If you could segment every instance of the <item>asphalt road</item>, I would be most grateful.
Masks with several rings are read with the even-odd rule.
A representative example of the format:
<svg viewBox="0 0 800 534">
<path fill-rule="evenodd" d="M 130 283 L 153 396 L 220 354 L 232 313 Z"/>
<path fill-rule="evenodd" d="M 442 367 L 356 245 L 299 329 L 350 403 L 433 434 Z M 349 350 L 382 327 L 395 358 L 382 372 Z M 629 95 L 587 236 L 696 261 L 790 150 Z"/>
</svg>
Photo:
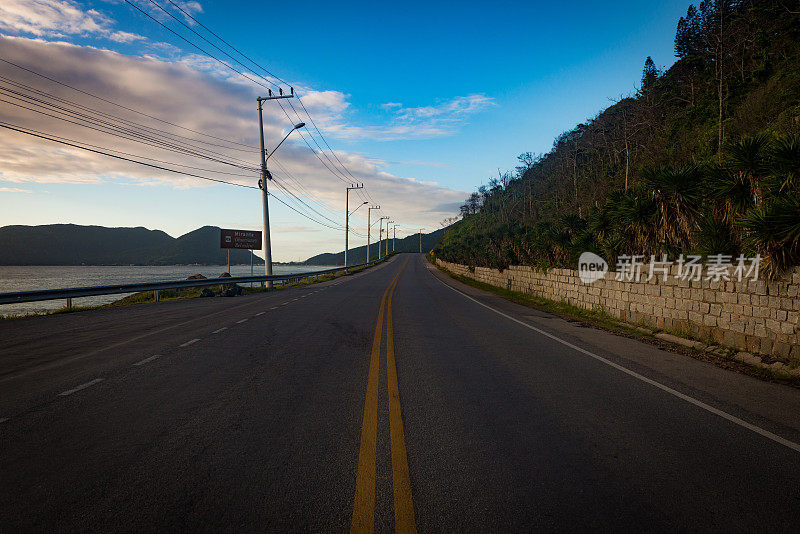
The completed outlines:
<svg viewBox="0 0 800 534">
<path fill-rule="evenodd" d="M 0 322 L 0 531 L 455 531 L 647 530 L 652 531 L 798 531 L 800 513 L 800 390 L 765 382 L 521 306 L 452 281 L 428 265 L 421 256 L 404 254 L 377 268 L 326 283 L 246 297 L 177 301 Z"/>
</svg>

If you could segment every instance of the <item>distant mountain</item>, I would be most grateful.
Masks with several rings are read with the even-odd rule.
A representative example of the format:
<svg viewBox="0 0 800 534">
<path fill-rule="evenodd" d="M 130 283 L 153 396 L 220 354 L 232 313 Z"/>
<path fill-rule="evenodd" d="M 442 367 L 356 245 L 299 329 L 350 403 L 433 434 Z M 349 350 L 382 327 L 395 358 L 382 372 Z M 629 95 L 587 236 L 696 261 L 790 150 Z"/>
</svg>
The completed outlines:
<svg viewBox="0 0 800 534">
<path fill-rule="evenodd" d="M 344 251 L 336 253 L 325 253 L 314 256 L 306 260 L 303 264 L 312 265 L 344 265 Z M 419 234 L 414 234 L 402 239 L 398 238 L 395 243 L 395 251 L 400 252 L 420 252 L 420 238 Z M 422 235 L 421 243 L 422 252 L 427 252 L 431 250 L 440 239 L 444 233 L 446 229 L 441 229 L 436 231 Z M 357 264 L 364 263 L 366 259 L 366 245 L 349 249 L 348 254 L 348 264 L 352 265 Z M 370 256 L 376 256 L 378 251 L 377 247 L 377 243 L 371 243 L 370 248 Z M 390 238 L 388 247 L 390 252 L 392 249 L 392 241 Z"/>
<path fill-rule="evenodd" d="M 29 226 L 16 225 L 0 227 L 0 265 L 146 265 L 203 264 L 224 265 L 227 261 L 227 251 L 219 248 L 219 227 L 205 226 L 177 238 L 172 237 L 162 231 L 143 228 L 110 228 L 98 226 L 83 226 L 71 224 L 55 224 L 53 225 Z M 246 264 L 250 262 L 250 252 L 246 250 L 231 250 L 231 264 Z M 263 260 L 255 256 L 255 264 L 263 264 Z"/>
</svg>

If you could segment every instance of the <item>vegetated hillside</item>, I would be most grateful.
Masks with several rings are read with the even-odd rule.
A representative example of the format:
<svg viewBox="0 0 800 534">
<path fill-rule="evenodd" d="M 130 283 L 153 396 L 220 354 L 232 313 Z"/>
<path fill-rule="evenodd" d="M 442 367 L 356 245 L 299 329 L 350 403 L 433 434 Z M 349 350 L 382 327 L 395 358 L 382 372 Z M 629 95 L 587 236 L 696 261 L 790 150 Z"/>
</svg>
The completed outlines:
<svg viewBox="0 0 800 534">
<path fill-rule="evenodd" d="M 613 263 L 620 254 L 677 254 L 682 253 L 762 255 L 767 272 L 774 275 L 789 265 L 800 263 L 800 2 L 771 0 L 703 1 L 678 21 L 675 41 L 676 63 L 662 74 L 648 56 L 639 91 L 555 139 L 552 151 L 543 155 L 522 154 L 517 169 L 489 182 L 468 198 L 462 209 L 462 218 L 444 237 L 435 250 L 441 258 L 464 264 L 504 268 L 511 264 L 575 267 L 579 253 L 591 249 Z"/>
<path fill-rule="evenodd" d="M 219 227 L 206 226 L 177 238 L 172 237 L 161 231 L 142 228 L 112 228 L 66 224 L 34 226 L 10 226 L 0 227 L 0 265 L 131 265 L 211 264 L 222 265 L 227 263 L 226 251 L 219 248 Z M 250 252 L 244 250 L 231 250 L 231 263 L 250 263 Z M 257 256 L 256 263 L 264 264 Z"/>
<path fill-rule="evenodd" d="M 314 256 L 306 260 L 303 264 L 312 265 L 344 265 L 344 251 L 336 253 L 325 253 Z M 420 249 L 420 238 L 419 234 L 413 234 L 409 236 L 401 239 L 397 238 L 395 244 L 395 252 L 414 252 L 418 253 Z M 429 233 L 422 233 L 422 251 L 425 253 L 430 251 L 444 234 L 446 229 L 442 229 Z M 349 249 L 348 254 L 348 264 L 352 265 L 364 263 L 366 259 L 366 245 Z M 378 252 L 377 243 L 370 244 L 370 257 L 376 258 Z M 391 239 L 389 241 L 388 250 L 392 251 L 392 244 Z"/>
</svg>

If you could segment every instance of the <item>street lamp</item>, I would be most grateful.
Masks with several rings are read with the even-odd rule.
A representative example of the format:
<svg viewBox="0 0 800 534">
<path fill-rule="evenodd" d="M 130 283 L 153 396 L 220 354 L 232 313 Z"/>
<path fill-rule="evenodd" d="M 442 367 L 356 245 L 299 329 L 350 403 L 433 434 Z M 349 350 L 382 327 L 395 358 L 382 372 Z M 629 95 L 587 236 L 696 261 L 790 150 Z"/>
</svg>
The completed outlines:
<svg viewBox="0 0 800 534">
<path fill-rule="evenodd" d="M 345 236 L 344 266 L 347 267 L 348 266 L 348 262 L 349 234 L 349 191 L 352 190 L 363 189 L 363 184 L 355 184 L 346 187 L 346 213 Z M 364 202 L 365 204 L 368 202 Z"/>
<path fill-rule="evenodd" d="M 372 206 L 368 208 L 368 212 L 367 227 L 368 231 L 367 235 L 366 256 L 366 263 L 369 263 L 370 259 L 369 248 L 370 250 L 370 234 L 371 228 L 370 219 L 371 211 L 374 209 L 380 209 L 380 205 L 376 206 Z"/>
<path fill-rule="evenodd" d="M 391 218 L 387 216 L 385 217 L 381 217 L 378 222 L 379 222 L 379 242 L 378 259 L 382 258 L 381 257 L 382 238 L 383 232 L 383 225 L 382 221 L 385 219 L 387 220 Z"/>
<path fill-rule="evenodd" d="M 396 221 L 391 220 L 387 220 L 386 227 L 386 231 L 387 239 L 385 245 L 385 255 L 388 255 L 389 233 L 389 225 L 394 223 Z"/>
<path fill-rule="evenodd" d="M 300 122 L 294 125 L 292 129 L 286 135 L 270 154 L 267 154 L 264 145 L 264 140 L 262 110 L 262 102 L 271 99 L 275 97 L 264 98 L 258 97 L 259 127 L 260 134 L 261 174 L 262 175 L 259 186 L 262 191 L 263 219 L 264 237 L 265 275 L 272 276 L 272 266 L 271 243 L 269 220 L 268 193 L 268 189 L 267 182 L 272 178 L 270 173 L 267 168 L 267 161 L 291 134 L 296 130 L 304 127 L 306 123 Z M 268 288 L 272 287 L 271 281 L 267 281 L 264 286 Z"/>
<path fill-rule="evenodd" d="M 348 213 L 346 224 L 346 241 L 345 246 L 346 244 L 345 251 L 345 268 L 347 265 L 347 256 L 349 247 L 347 234 L 349 233 L 349 216 L 356 212 L 360 207 L 369 203 L 368 201 L 364 201 L 363 203 L 359 205 L 353 210 Z"/>
<path fill-rule="evenodd" d="M 363 203 L 359 205 L 353 210 L 349 212 L 350 214 L 351 215 L 361 207 L 369 203 L 368 201 L 364 201 Z"/>
</svg>

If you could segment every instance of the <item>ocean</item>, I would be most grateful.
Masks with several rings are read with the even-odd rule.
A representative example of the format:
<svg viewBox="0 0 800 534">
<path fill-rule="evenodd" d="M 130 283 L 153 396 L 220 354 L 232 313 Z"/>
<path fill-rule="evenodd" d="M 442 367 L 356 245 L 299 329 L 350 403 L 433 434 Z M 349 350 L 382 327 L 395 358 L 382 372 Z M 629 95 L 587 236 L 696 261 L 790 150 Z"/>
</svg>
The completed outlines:
<svg viewBox="0 0 800 534">
<path fill-rule="evenodd" d="M 199 265 L 177 265 L 175 266 L 0 266 L 0 293 L 33 290 L 66 288 L 128 283 L 135 283 L 182 280 L 194 274 L 201 274 L 209 278 L 215 278 L 227 270 L 227 266 Z M 60 308 L 66 304 L 65 300 L 0 305 L 0 315 L 17 315 L 43 312 Z M 126 294 L 96 296 L 73 299 L 73 306 L 93 306 L 107 304 L 123 298 Z M 272 268 L 274 274 L 313 272 L 330 268 L 326 266 L 298 266 L 276 265 Z M 249 276 L 251 267 L 247 265 L 232 265 L 231 276 Z M 254 266 L 254 275 L 263 274 L 263 266 Z"/>
</svg>

